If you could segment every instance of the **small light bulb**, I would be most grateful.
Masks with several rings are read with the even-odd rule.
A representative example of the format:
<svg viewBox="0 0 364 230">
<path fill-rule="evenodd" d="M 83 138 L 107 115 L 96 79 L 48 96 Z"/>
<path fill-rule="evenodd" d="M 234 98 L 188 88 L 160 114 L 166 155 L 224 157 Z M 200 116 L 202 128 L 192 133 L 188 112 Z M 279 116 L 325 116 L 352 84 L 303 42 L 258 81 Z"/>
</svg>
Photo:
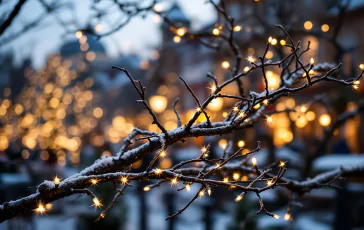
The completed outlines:
<svg viewBox="0 0 364 230">
<path fill-rule="evenodd" d="M 220 34 L 220 30 L 218 28 L 214 28 L 212 32 L 214 34 L 212 35 L 218 36 Z"/>
<path fill-rule="evenodd" d="M 190 192 L 191 189 L 190 184 L 187 184 L 186 187 L 187 192 Z"/>
<path fill-rule="evenodd" d="M 124 185 L 128 183 L 128 178 L 126 177 L 121 177 L 121 179 L 120 179 L 122 184 Z"/>
<path fill-rule="evenodd" d="M 241 118 L 245 117 L 245 113 L 243 112 L 239 112 L 239 117 Z"/>
<path fill-rule="evenodd" d="M 162 150 L 159 155 L 159 156 L 163 158 L 166 157 L 167 153 L 165 150 Z"/>
<path fill-rule="evenodd" d="M 142 189 L 146 192 L 148 192 L 150 189 L 150 187 L 148 186 L 146 186 Z"/>
<path fill-rule="evenodd" d="M 98 184 L 99 180 L 97 179 L 90 179 L 91 184 L 94 186 L 96 186 Z"/>
<path fill-rule="evenodd" d="M 248 56 L 247 60 L 251 63 L 254 63 L 255 60 L 256 59 L 251 56 Z"/>
<path fill-rule="evenodd" d="M 205 192 L 203 190 L 199 192 L 199 196 L 202 198 L 205 194 Z"/>
<path fill-rule="evenodd" d="M 264 99 L 262 103 L 265 105 L 268 105 L 269 102 L 268 99 L 265 99 L 265 101 Z"/>
<path fill-rule="evenodd" d="M 221 64 L 222 68 L 227 69 L 230 67 L 230 63 L 226 61 L 223 61 Z"/>
<path fill-rule="evenodd" d="M 226 176 L 223 180 L 224 183 L 228 183 L 229 182 L 229 178 L 227 177 Z"/>
<path fill-rule="evenodd" d="M 42 203 L 39 203 L 38 206 L 34 211 L 40 214 L 44 214 L 46 211 L 46 209 Z"/>
<path fill-rule="evenodd" d="M 233 176 L 234 181 L 235 180 L 239 180 L 240 176 L 240 174 L 238 173 L 234 173 Z"/>
<path fill-rule="evenodd" d="M 211 188 L 207 188 L 209 189 L 207 191 L 209 196 L 211 196 L 212 190 L 211 192 Z"/>
<path fill-rule="evenodd" d="M 268 39 L 268 43 L 271 44 L 272 42 L 273 37 L 272 39 L 271 35 Z"/>
<path fill-rule="evenodd" d="M 281 218 L 276 214 L 275 215 L 274 213 L 273 218 L 277 219 Z"/>
<path fill-rule="evenodd" d="M 310 64 L 313 65 L 314 63 L 314 58 L 311 58 L 310 60 Z"/>
<path fill-rule="evenodd" d="M 241 148 L 243 148 L 245 146 L 245 142 L 242 140 L 241 139 L 238 143 L 238 147 Z"/>
<path fill-rule="evenodd" d="M 307 111 L 307 107 L 303 105 L 302 105 L 300 109 L 301 113 L 305 113 Z"/>
<path fill-rule="evenodd" d="M 94 208 L 97 208 L 103 206 L 100 200 L 96 197 L 93 198 L 94 205 L 92 205 L 96 207 Z"/>
<path fill-rule="evenodd" d="M 254 156 L 252 159 L 252 165 L 255 166 L 257 165 L 257 160 Z"/>
<path fill-rule="evenodd" d="M 236 32 L 237 32 L 241 31 L 242 27 L 240 26 L 235 26 L 233 30 Z"/>
<path fill-rule="evenodd" d="M 177 179 L 176 177 L 172 179 L 170 183 L 172 187 L 178 184 L 178 177 Z"/>
<path fill-rule="evenodd" d="M 217 89 L 216 85 L 211 85 L 210 89 L 212 93 L 216 91 Z"/>
<path fill-rule="evenodd" d="M 272 186 L 273 184 L 272 180 L 267 180 L 266 184 L 267 182 L 267 186 Z"/>
<path fill-rule="evenodd" d="M 266 119 L 267 123 L 270 124 L 273 122 L 273 117 L 271 116 L 267 116 Z"/>
<path fill-rule="evenodd" d="M 59 185 L 61 179 L 56 176 L 55 176 L 53 180 L 53 181 L 55 185 Z"/>
<path fill-rule="evenodd" d="M 236 112 L 240 109 L 236 106 L 234 108 L 233 106 L 233 111 Z"/>
<path fill-rule="evenodd" d="M 286 163 L 287 162 L 280 161 L 279 167 L 285 167 Z"/>
<path fill-rule="evenodd" d="M 207 151 L 207 149 L 204 145 L 201 149 L 202 154 L 203 153 L 206 153 Z"/>
<path fill-rule="evenodd" d="M 157 168 L 153 171 L 156 172 L 154 173 L 158 175 L 162 173 L 162 170 L 158 168 Z"/>
<path fill-rule="evenodd" d="M 289 219 L 290 221 L 291 215 L 288 213 L 286 213 L 284 217 L 284 219 L 288 221 Z"/>
<path fill-rule="evenodd" d="M 244 198 L 240 195 L 239 195 L 235 198 L 235 202 L 238 202 L 242 200 Z"/>
</svg>

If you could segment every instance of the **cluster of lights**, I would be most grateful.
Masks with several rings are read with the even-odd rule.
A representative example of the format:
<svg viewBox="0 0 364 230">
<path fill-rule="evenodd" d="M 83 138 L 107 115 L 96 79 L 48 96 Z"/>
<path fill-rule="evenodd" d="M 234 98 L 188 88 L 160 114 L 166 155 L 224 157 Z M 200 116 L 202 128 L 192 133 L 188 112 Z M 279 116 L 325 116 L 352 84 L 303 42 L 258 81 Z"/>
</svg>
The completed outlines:
<svg viewBox="0 0 364 230">
<path fill-rule="evenodd" d="M 359 80 L 355 80 L 354 82 L 353 80 L 353 86 L 352 84 L 353 89 L 357 90 L 359 87 L 360 81 Z"/>
<path fill-rule="evenodd" d="M 268 39 L 268 43 L 272 45 L 276 45 L 278 41 L 277 40 L 277 39 L 270 36 Z"/>
</svg>

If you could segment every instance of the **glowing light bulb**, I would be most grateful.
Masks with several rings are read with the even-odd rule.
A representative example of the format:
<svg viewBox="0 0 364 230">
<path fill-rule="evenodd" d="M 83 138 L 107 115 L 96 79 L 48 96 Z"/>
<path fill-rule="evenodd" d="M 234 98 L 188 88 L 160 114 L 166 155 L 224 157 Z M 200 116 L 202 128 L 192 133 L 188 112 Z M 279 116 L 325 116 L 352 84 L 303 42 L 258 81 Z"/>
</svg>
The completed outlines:
<svg viewBox="0 0 364 230">
<path fill-rule="evenodd" d="M 176 177 L 172 179 L 170 183 L 172 187 L 178 184 L 178 178 Z"/>
<path fill-rule="evenodd" d="M 162 170 L 158 168 L 157 168 L 153 171 L 156 172 L 154 173 L 158 175 L 162 173 Z"/>
<path fill-rule="evenodd" d="M 121 179 L 120 180 L 123 185 L 127 184 L 128 182 L 128 178 L 126 177 L 121 177 Z"/>
<path fill-rule="evenodd" d="M 271 44 L 273 39 L 271 36 L 268 38 L 268 43 Z"/>
<path fill-rule="evenodd" d="M 55 176 L 53 180 L 53 181 L 55 185 L 59 185 L 61 179 L 56 176 Z"/>
<path fill-rule="evenodd" d="M 187 184 L 186 187 L 187 192 L 190 192 L 191 189 L 190 184 Z"/>
<path fill-rule="evenodd" d="M 199 107 L 198 106 L 195 110 L 198 112 L 201 112 L 201 108 Z"/>
<path fill-rule="evenodd" d="M 142 189 L 146 192 L 150 191 L 150 187 L 148 186 L 146 186 Z"/>
<path fill-rule="evenodd" d="M 288 213 L 286 213 L 284 217 L 284 219 L 288 221 L 289 219 L 290 221 L 291 215 Z"/>
<path fill-rule="evenodd" d="M 245 146 L 245 142 L 243 140 L 239 140 L 241 141 L 238 141 L 238 147 L 241 148 Z"/>
<path fill-rule="evenodd" d="M 254 156 L 252 159 L 252 165 L 255 166 L 257 165 L 257 160 Z"/>
<path fill-rule="evenodd" d="M 183 27 L 178 29 L 177 28 L 177 32 L 176 30 L 177 35 L 181 37 L 184 36 L 187 31 L 187 29 Z"/>
<path fill-rule="evenodd" d="M 273 38 L 271 42 L 272 45 L 276 45 L 277 43 L 277 39 Z"/>
<path fill-rule="evenodd" d="M 210 89 L 213 94 L 217 89 L 216 85 L 211 85 Z"/>
<path fill-rule="evenodd" d="M 236 26 L 232 29 L 236 32 L 237 32 L 241 31 L 242 27 L 240 26 Z"/>
<path fill-rule="evenodd" d="M 273 117 L 271 116 L 267 116 L 266 118 L 266 122 L 269 124 L 273 123 Z"/>
<path fill-rule="evenodd" d="M 364 64 L 360 64 L 359 67 L 361 70 L 364 70 Z"/>
<path fill-rule="evenodd" d="M 248 62 L 253 63 L 254 63 L 255 60 L 256 59 L 251 56 L 248 56 L 247 58 Z"/>
<path fill-rule="evenodd" d="M 212 32 L 214 34 L 212 35 L 218 36 L 220 34 L 220 30 L 218 28 L 214 28 Z"/>
<path fill-rule="evenodd" d="M 224 183 L 228 183 L 229 182 L 229 178 L 227 177 L 226 176 L 223 180 Z"/>
<path fill-rule="evenodd" d="M 287 162 L 280 161 L 279 167 L 285 167 L 286 163 Z"/>
<path fill-rule="evenodd" d="M 286 45 L 286 41 L 282 39 L 281 41 L 280 39 L 280 42 L 281 46 L 285 46 Z"/>
<path fill-rule="evenodd" d="M 267 186 L 272 186 L 273 184 L 272 180 L 267 180 L 266 184 L 267 182 Z"/>
<path fill-rule="evenodd" d="M 331 121 L 331 119 L 330 115 L 326 114 L 324 114 L 320 116 L 319 121 L 322 126 L 326 126 L 330 125 Z"/>
<path fill-rule="evenodd" d="M 300 109 L 301 113 L 305 113 L 307 111 L 307 107 L 303 105 L 302 105 Z"/>
<path fill-rule="evenodd" d="M 242 200 L 244 198 L 240 195 L 239 195 L 235 198 L 235 202 L 238 202 Z"/>
<path fill-rule="evenodd" d="M 230 67 L 230 63 L 226 61 L 223 61 L 221 64 L 222 68 L 227 69 Z"/>
<path fill-rule="evenodd" d="M 209 187 L 207 191 L 209 196 L 211 196 L 212 191 L 211 188 L 210 189 Z"/>
<path fill-rule="evenodd" d="M 314 58 L 311 58 L 310 60 L 310 64 L 313 65 L 314 63 Z"/>
<path fill-rule="evenodd" d="M 354 81 L 353 82 L 354 85 L 359 85 L 360 83 L 360 81 L 358 80 L 356 80 Z"/>
<path fill-rule="evenodd" d="M 217 169 L 221 167 L 221 166 L 218 162 L 215 167 Z M 223 148 L 224 149 L 227 147 Z"/>
<path fill-rule="evenodd" d="M 238 173 L 234 173 L 233 176 L 234 181 L 235 180 L 239 180 L 240 176 L 240 174 Z"/>
<path fill-rule="evenodd" d="M 94 204 L 92 205 L 96 207 L 94 208 L 102 207 L 103 206 L 100 200 L 96 197 L 94 197 L 93 200 Z"/>
<path fill-rule="evenodd" d="M 98 184 L 99 180 L 97 179 L 90 179 L 91 184 L 94 186 L 96 186 Z"/>
<path fill-rule="evenodd" d="M 304 24 L 304 28 L 307 30 L 311 30 L 313 26 L 312 22 L 310 21 L 306 21 Z"/>
<path fill-rule="evenodd" d="M 277 219 L 281 218 L 276 214 L 275 215 L 274 213 L 273 218 Z"/>
<path fill-rule="evenodd" d="M 79 39 L 81 38 L 83 34 L 82 31 L 80 31 L 80 30 L 76 32 L 75 35 L 76 38 Z"/>
<path fill-rule="evenodd" d="M 204 195 L 205 197 L 205 192 L 203 190 L 199 192 L 199 195 L 201 199 Z"/>
<path fill-rule="evenodd" d="M 236 112 L 240 109 L 236 106 L 234 108 L 233 106 L 233 111 Z"/>
<path fill-rule="evenodd" d="M 181 41 L 181 37 L 177 36 L 175 36 L 174 35 L 173 40 L 175 43 L 179 43 Z"/>
<path fill-rule="evenodd" d="M 46 211 L 46 209 L 42 203 L 39 203 L 38 206 L 34 211 L 40 214 L 44 214 Z"/>
<path fill-rule="evenodd" d="M 239 112 L 239 117 L 241 118 L 245 117 L 245 113 L 243 112 Z"/>
<path fill-rule="evenodd" d="M 206 153 L 207 151 L 207 149 L 204 145 L 201 149 L 202 154 L 203 153 Z"/>
<path fill-rule="evenodd" d="M 162 150 L 159 155 L 159 156 L 163 158 L 167 156 L 167 154 L 166 150 Z"/>
<path fill-rule="evenodd" d="M 262 103 L 265 105 L 268 105 L 269 102 L 268 99 L 265 99 L 265 101 L 264 99 Z"/>
<path fill-rule="evenodd" d="M 328 24 L 324 24 L 321 26 L 321 30 L 324 32 L 328 32 L 330 27 L 329 26 Z"/>
</svg>

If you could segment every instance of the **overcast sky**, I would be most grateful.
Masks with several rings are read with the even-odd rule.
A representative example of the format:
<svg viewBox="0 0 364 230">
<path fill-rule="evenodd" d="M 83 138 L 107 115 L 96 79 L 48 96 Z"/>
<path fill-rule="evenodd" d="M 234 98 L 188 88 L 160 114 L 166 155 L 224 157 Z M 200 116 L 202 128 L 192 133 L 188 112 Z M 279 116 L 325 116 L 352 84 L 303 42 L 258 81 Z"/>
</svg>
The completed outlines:
<svg viewBox="0 0 364 230">
<path fill-rule="evenodd" d="M 154 22 L 153 17 L 155 14 L 151 13 L 143 19 L 139 16 L 133 19 L 129 24 L 119 31 L 110 36 L 100 39 L 106 47 L 109 56 L 115 56 L 121 53 L 126 53 L 134 52 L 143 57 L 149 57 L 151 48 L 158 46 L 160 40 L 159 23 Z M 51 53 L 56 52 L 61 44 L 65 40 L 63 27 L 57 23 L 54 15 L 50 15 L 39 28 L 30 31 L 19 38 L 1 47 L 0 52 L 11 49 L 14 51 L 17 61 L 27 56 L 31 55 L 33 59 L 33 63 L 35 67 L 39 67 L 43 65 L 47 56 Z M 213 21 L 216 17 L 212 8 L 211 4 L 206 4 L 206 0 L 177 0 L 177 2 L 185 13 L 193 22 L 195 28 L 201 27 Z M 6 33 L 10 33 L 14 30 L 18 29 L 25 22 L 29 22 L 45 11 L 37 0 L 30 0 L 24 6 L 19 16 L 11 27 Z M 91 12 L 89 8 L 91 0 L 80 0 L 74 1 L 70 1 L 76 7 L 74 12 L 66 11 L 62 11 L 58 14 L 60 18 L 69 18 L 75 15 L 79 23 L 84 25 Z M 0 14 L 4 14 L 4 10 L 9 11 L 17 1 L 13 0 L 8 3 L 7 8 L 0 9 Z M 165 6 L 166 7 L 175 1 L 167 0 Z M 75 35 L 69 35 L 68 38 Z"/>
</svg>

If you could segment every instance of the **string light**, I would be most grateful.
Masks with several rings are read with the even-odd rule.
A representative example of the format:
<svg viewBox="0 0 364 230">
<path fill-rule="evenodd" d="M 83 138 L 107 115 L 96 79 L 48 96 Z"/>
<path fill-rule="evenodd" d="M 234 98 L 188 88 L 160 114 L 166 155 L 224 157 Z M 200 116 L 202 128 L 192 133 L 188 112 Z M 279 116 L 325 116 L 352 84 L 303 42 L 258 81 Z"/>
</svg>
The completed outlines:
<svg viewBox="0 0 364 230">
<path fill-rule="evenodd" d="M 44 214 L 46 211 L 46 209 L 42 203 L 39 203 L 38 206 L 34 211 L 40 214 Z"/>
<path fill-rule="evenodd" d="M 319 121 L 322 126 L 326 126 L 330 125 L 331 121 L 331 119 L 330 115 L 326 114 L 324 114 L 320 116 Z"/>
<path fill-rule="evenodd" d="M 197 112 L 201 112 L 201 108 L 199 107 L 197 107 L 196 110 Z"/>
<path fill-rule="evenodd" d="M 280 218 L 277 214 L 273 214 L 273 218 L 278 219 Z"/>
<path fill-rule="evenodd" d="M 91 184 L 94 186 L 96 186 L 98 184 L 99 180 L 97 179 L 90 179 Z"/>
<path fill-rule="evenodd" d="M 352 88 L 356 90 L 360 88 L 359 87 L 358 85 L 352 85 Z"/>
<path fill-rule="evenodd" d="M 266 118 L 266 122 L 269 124 L 273 123 L 273 117 L 271 116 L 267 116 Z"/>
<path fill-rule="evenodd" d="M 253 63 L 254 63 L 255 59 L 254 57 L 250 56 L 247 57 L 248 62 Z"/>
<path fill-rule="evenodd" d="M 240 174 L 238 173 L 234 173 L 233 176 L 234 181 L 235 180 L 239 180 L 240 176 Z"/>
<path fill-rule="evenodd" d="M 245 114 L 244 112 L 239 112 L 239 117 L 242 118 L 246 115 Z"/>
<path fill-rule="evenodd" d="M 267 186 L 269 186 L 269 187 L 273 185 L 273 181 L 271 180 L 267 180 L 266 184 L 267 182 Z"/>
<path fill-rule="evenodd" d="M 223 61 L 221 64 L 222 68 L 227 69 L 230 67 L 230 63 L 227 61 Z"/>
<path fill-rule="evenodd" d="M 177 35 L 181 37 L 184 36 L 187 31 L 187 29 L 183 27 L 178 29 L 177 28 L 177 32 L 176 30 Z"/>
<path fill-rule="evenodd" d="M 229 178 L 227 177 L 226 176 L 223 180 L 224 183 L 228 183 L 229 182 Z"/>
<path fill-rule="evenodd" d="M 202 154 L 203 153 L 206 153 L 207 151 L 207 149 L 204 145 L 201 149 Z"/>
<path fill-rule="evenodd" d="M 236 105 L 234 108 L 233 106 L 233 111 L 235 112 L 239 111 L 239 109 Z"/>
<path fill-rule="evenodd" d="M 284 219 L 288 221 L 289 219 L 290 221 L 291 215 L 288 213 L 286 213 L 284 217 Z"/>
<path fill-rule="evenodd" d="M 254 156 L 252 159 L 252 165 L 255 166 L 257 165 L 257 160 Z"/>
<path fill-rule="evenodd" d="M 100 200 L 96 197 L 93 198 L 93 203 L 95 204 L 91 205 L 96 207 L 94 208 L 98 208 L 103 206 Z"/>
<path fill-rule="evenodd" d="M 218 36 L 220 34 L 220 30 L 218 28 L 214 28 L 212 32 L 214 34 L 212 35 Z"/>
<path fill-rule="evenodd" d="M 238 202 L 242 200 L 244 198 L 240 195 L 239 195 L 235 198 L 235 202 Z"/>
<path fill-rule="evenodd" d="M 146 186 L 142 189 L 146 192 L 150 191 L 150 187 L 148 186 Z"/>
<path fill-rule="evenodd" d="M 176 177 L 172 179 L 170 183 L 172 187 L 178 184 L 178 178 Z"/>
<path fill-rule="evenodd" d="M 212 191 L 211 188 L 210 189 L 209 187 L 207 191 L 209 196 L 211 196 Z"/>
<path fill-rule="evenodd" d="M 191 189 L 190 184 L 187 184 L 186 187 L 187 192 L 190 192 Z"/>
<path fill-rule="evenodd" d="M 239 148 L 243 148 L 245 146 L 245 142 L 243 140 L 239 140 L 241 141 L 238 141 L 238 146 Z"/>
<path fill-rule="evenodd" d="M 271 44 L 273 39 L 271 36 L 268 38 L 268 43 Z"/>
<path fill-rule="evenodd" d="M 280 161 L 279 167 L 285 167 L 286 163 L 287 162 Z"/>
<path fill-rule="evenodd" d="M 264 99 L 262 103 L 265 105 L 268 105 L 269 102 L 268 99 L 265 99 L 265 101 Z"/>
<path fill-rule="evenodd" d="M 237 32 L 241 31 L 242 27 L 240 26 L 236 26 L 232 29 L 236 32 Z"/>
<path fill-rule="evenodd" d="M 209 89 L 210 89 L 213 94 L 217 89 L 216 85 L 212 84 L 214 85 L 211 85 Z"/>
<path fill-rule="evenodd" d="M 360 64 L 359 67 L 361 70 L 364 70 L 364 64 Z"/>
<path fill-rule="evenodd" d="M 314 63 L 314 58 L 310 58 L 310 64 L 313 65 Z"/>
<path fill-rule="evenodd" d="M 218 162 L 215 167 L 217 169 L 221 167 L 221 166 Z M 226 147 L 224 144 L 223 147 L 224 145 L 223 149 L 227 148 Z"/>
<path fill-rule="evenodd" d="M 127 184 L 128 182 L 128 178 L 126 177 L 121 177 L 121 179 L 120 180 L 123 185 Z"/>
<path fill-rule="evenodd" d="M 307 107 L 304 105 L 302 105 L 300 109 L 301 112 L 304 113 L 307 111 Z"/>
<path fill-rule="evenodd" d="M 163 158 L 167 156 L 167 154 L 166 150 L 162 150 L 159 155 L 159 156 Z"/>
<path fill-rule="evenodd" d="M 205 192 L 203 190 L 199 192 L 199 195 L 201 199 L 204 195 L 205 197 Z"/>
<path fill-rule="evenodd" d="M 282 39 L 281 41 L 280 39 L 280 42 L 281 46 L 285 46 L 286 45 L 286 41 Z"/>
<path fill-rule="evenodd" d="M 56 176 L 53 178 L 53 181 L 55 185 L 59 185 L 61 179 Z"/>
<path fill-rule="evenodd" d="M 175 43 L 179 43 L 181 41 L 181 37 L 177 36 L 175 36 L 174 35 L 173 40 Z"/>
<path fill-rule="evenodd" d="M 246 68 L 245 66 L 243 70 L 245 73 L 248 72 L 250 69 L 250 67 L 246 66 Z"/>
<path fill-rule="evenodd" d="M 273 38 L 271 42 L 272 45 L 276 45 L 277 43 L 277 39 Z"/>
<path fill-rule="evenodd" d="M 154 171 L 156 175 L 160 175 L 162 172 L 162 170 L 158 168 L 157 167 Z"/>
</svg>

